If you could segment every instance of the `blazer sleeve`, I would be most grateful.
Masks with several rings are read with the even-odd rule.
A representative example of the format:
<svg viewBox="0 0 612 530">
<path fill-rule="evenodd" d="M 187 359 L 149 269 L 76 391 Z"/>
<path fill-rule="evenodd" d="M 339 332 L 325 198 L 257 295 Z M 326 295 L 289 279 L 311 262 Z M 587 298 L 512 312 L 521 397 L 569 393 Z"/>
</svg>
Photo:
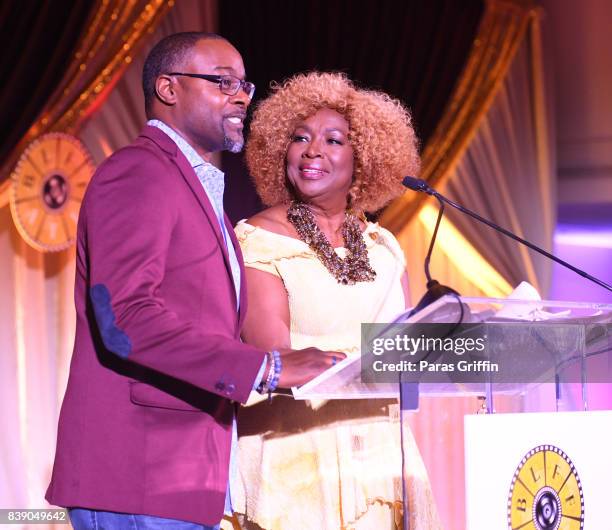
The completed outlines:
<svg viewBox="0 0 612 530">
<path fill-rule="evenodd" d="M 178 185 L 176 166 L 145 148 L 131 147 L 106 160 L 93 178 L 87 191 L 81 214 L 88 260 L 90 301 L 101 338 L 106 348 L 122 358 L 230 399 L 246 403 L 266 353 L 227 336 L 204 331 L 192 322 L 182 319 L 167 307 L 160 292 L 171 235 L 178 211 L 168 187 Z"/>
</svg>

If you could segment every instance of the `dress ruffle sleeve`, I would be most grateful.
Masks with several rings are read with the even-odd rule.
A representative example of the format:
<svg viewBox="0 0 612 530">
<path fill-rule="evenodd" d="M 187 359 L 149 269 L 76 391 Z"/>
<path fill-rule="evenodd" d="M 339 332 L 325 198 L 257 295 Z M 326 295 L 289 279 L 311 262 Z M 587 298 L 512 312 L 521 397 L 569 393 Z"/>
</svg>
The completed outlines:
<svg viewBox="0 0 612 530">
<path fill-rule="evenodd" d="M 242 251 L 245 266 L 270 273 L 280 278 L 281 276 L 277 266 L 279 260 L 311 255 L 312 251 L 300 241 L 273 233 L 249 224 L 244 220 L 240 220 L 234 229 Z"/>
</svg>

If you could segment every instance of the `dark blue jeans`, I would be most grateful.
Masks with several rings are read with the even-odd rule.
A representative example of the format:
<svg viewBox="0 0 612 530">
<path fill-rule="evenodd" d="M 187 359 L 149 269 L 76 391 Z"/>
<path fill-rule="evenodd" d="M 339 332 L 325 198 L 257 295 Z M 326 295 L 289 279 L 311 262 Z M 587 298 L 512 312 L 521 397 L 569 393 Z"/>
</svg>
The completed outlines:
<svg viewBox="0 0 612 530">
<path fill-rule="evenodd" d="M 220 524 L 213 526 L 202 525 L 190 522 L 144 515 L 128 514 L 102 511 L 79 508 L 73 508 L 68 510 L 71 523 L 75 530 L 190 530 L 219 530 Z"/>
</svg>

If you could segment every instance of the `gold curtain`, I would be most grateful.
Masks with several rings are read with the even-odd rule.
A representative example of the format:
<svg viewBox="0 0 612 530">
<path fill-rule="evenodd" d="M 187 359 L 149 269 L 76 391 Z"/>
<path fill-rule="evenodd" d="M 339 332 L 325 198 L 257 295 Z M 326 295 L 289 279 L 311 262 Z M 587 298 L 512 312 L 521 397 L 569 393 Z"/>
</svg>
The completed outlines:
<svg viewBox="0 0 612 530">
<path fill-rule="evenodd" d="M 485 12 L 463 72 L 455 88 L 445 111 L 422 155 L 423 160 L 421 177 L 433 187 L 443 185 L 472 139 L 503 81 L 532 18 L 537 16 L 537 7 L 534 0 L 486 0 Z M 400 232 L 423 205 L 426 196 L 409 191 L 391 203 L 385 210 L 380 219 L 380 223 L 396 234 Z"/>
<path fill-rule="evenodd" d="M 1 170 L 0 177 L 5 177 L 13 168 L 20 154 L 31 141 L 41 134 L 53 131 L 60 131 L 74 134 L 88 117 L 102 104 L 147 37 L 153 32 L 166 13 L 174 4 L 174 0 L 97 0 L 86 28 L 77 47 L 77 50 L 58 87 L 50 96 L 41 114 L 24 136 L 8 158 Z"/>
</svg>

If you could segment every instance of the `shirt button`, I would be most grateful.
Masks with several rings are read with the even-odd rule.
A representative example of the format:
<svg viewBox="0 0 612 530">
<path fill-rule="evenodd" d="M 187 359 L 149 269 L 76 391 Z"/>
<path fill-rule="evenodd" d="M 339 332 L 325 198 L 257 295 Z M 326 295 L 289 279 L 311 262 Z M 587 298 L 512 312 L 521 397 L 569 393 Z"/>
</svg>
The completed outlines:
<svg viewBox="0 0 612 530">
<path fill-rule="evenodd" d="M 226 392 L 228 395 L 234 392 L 235 390 L 235 386 L 233 383 L 229 383 L 226 388 Z"/>
</svg>

